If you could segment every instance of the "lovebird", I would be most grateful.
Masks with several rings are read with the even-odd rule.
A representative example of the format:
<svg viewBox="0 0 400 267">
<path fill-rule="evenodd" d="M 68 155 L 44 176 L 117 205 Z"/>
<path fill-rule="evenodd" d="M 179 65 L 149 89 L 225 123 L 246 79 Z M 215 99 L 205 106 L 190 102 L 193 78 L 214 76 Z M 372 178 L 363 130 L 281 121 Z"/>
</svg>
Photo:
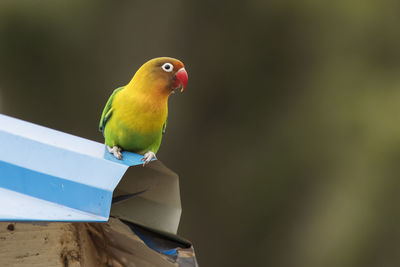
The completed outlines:
<svg viewBox="0 0 400 267">
<path fill-rule="evenodd" d="M 156 159 L 156 154 L 161 144 L 162 136 L 166 129 L 168 117 L 168 99 L 171 94 L 178 90 L 183 92 L 188 82 L 188 75 L 182 62 L 176 59 L 168 57 L 160 57 L 149 60 L 138 69 L 129 83 L 125 86 L 115 89 L 108 100 L 102 113 L 99 125 L 99 130 L 103 133 L 108 151 L 118 159 L 122 160 L 121 150 L 125 150 L 143 155 L 142 161 L 144 161 L 143 165 L 148 164 L 152 159 Z"/>
</svg>

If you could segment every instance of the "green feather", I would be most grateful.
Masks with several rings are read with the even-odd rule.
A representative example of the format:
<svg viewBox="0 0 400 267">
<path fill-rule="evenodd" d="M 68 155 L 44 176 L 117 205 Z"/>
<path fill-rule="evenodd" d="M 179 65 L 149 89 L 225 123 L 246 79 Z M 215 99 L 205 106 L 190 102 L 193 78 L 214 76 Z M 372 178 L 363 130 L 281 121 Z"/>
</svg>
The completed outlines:
<svg viewBox="0 0 400 267">
<path fill-rule="evenodd" d="M 126 87 L 124 86 L 114 90 L 112 94 L 109 98 L 104 109 L 102 113 L 101 119 L 99 125 L 99 130 L 104 133 L 104 129 L 107 122 L 110 118 L 112 114 L 113 109 L 112 108 L 112 102 L 115 95 L 124 88 Z"/>
<path fill-rule="evenodd" d="M 168 116 L 167 114 L 166 120 L 163 125 L 162 132 L 164 134 L 165 134 L 168 120 Z"/>
</svg>

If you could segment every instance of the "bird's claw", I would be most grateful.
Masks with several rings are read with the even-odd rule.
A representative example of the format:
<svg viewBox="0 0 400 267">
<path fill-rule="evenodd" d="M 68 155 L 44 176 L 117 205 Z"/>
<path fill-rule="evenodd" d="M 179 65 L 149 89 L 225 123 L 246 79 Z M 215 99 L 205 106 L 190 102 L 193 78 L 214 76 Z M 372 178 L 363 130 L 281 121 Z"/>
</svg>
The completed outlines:
<svg viewBox="0 0 400 267">
<path fill-rule="evenodd" d="M 117 146 L 112 147 L 112 148 L 109 146 L 107 146 L 107 148 L 109 152 L 110 153 L 114 155 L 114 157 L 120 160 L 122 160 L 122 154 L 121 152 L 122 150 L 123 149 Z"/>
<path fill-rule="evenodd" d="M 155 153 L 151 151 L 148 152 L 144 154 L 142 159 L 140 160 L 143 161 L 144 161 L 143 166 L 147 165 L 152 159 L 157 159 Z"/>
</svg>

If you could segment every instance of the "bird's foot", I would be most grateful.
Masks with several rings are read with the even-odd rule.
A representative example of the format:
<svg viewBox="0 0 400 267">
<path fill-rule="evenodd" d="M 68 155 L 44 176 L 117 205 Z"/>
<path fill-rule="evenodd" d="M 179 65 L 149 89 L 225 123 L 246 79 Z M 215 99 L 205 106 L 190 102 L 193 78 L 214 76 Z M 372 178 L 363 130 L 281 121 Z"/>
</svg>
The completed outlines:
<svg viewBox="0 0 400 267">
<path fill-rule="evenodd" d="M 122 154 L 121 152 L 122 150 L 123 149 L 117 146 L 112 147 L 108 146 L 107 147 L 108 152 L 114 155 L 114 157 L 120 160 L 122 160 Z"/>
<path fill-rule="evenodd" d="M 148 152 L 144 154 L 142 159 L 140 160 L 143 161 L 144 161 L 143 166 L 147 165 L 152 159 L 157 159 L 155 153 L 151 151 Z"/>
</svg>

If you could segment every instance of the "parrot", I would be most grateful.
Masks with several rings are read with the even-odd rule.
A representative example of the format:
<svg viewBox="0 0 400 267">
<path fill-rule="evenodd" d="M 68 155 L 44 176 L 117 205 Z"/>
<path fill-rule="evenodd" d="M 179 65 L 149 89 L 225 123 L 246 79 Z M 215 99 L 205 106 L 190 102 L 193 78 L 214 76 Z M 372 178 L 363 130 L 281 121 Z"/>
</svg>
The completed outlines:
<svg viewBox="0 0 400 267">
<path fill-rule="evenodd" d="M 188 75 L 183 64 L 180 60 L 169 57 L 158 57 L 150 60 L 143 64 L 136 72 L 133 77 L 127 85 L 115 89 L 109 98 L 103 110 L 99 125 L 99 130 L 103 133 L 107 150 L 117 159 L 122 160 L 122 150 L 133 152 L 142 155 L 143 166 L 147 165 L 151 160 L 156 159 L 156 154 L 161 144 L 162 137 L 166 130 L 168 118 L 168 99 L 170 95 L 179 90 L 183 93 L 188 81 Z"/>
</svg>

